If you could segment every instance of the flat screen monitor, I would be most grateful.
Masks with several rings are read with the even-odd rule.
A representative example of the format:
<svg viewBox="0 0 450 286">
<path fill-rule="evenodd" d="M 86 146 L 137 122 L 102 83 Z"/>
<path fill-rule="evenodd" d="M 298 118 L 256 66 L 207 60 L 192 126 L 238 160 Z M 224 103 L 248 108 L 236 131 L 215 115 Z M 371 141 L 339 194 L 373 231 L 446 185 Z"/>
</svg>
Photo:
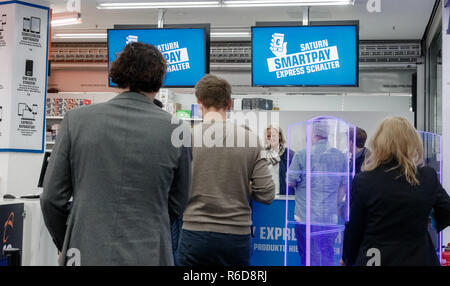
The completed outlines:
<svg viewBox="0 0 450 286">
<path fill-rule="evenodd" d="M 357 24 L 353 25 L 319 26 L 288 26 L 266 27 L 252 27 L 252 86 L 358 86 L 359 56 L 359 29 Z"/>
<path fill-rule="evenodd" d="M 118 57 L 127 44 L 133 42 L 142 42 L 153 45 L 161 51 L 168 63 L 168 70 L 163 85 L 165 87 L 192 87 L 207 73 L 209 73 L 209 50 L 207 50 L 206 40 L 207 34 L 205 28 L 189 28 L 185 29 L 177 28 L 166 28 L 162 29 L 112 29 L 108 30 L 108 48 L 109 68 Z M 109 86 L 113 87 L 117 86 L 109 77 Z"/>
</svg>

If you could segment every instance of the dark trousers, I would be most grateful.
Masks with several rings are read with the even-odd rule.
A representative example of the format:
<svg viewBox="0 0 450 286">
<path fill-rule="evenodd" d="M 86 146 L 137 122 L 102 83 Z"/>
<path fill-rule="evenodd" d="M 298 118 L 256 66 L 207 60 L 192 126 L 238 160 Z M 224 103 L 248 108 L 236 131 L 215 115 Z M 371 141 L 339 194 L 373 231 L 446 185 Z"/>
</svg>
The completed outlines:
<svg viewBox="0 0 450 286">
<path fill-rule="evenodd" d="M 332 232 L 330 233 L 322 234 L 314 236 L 311 236 L 310 247 L 310 266 L 333 266 L 337 263 L 334 262 L 334 247 L 335 241 L 338 235 L 338 232 Z M 306 225 L 296 223 L 295 227 L 295 231 L 299 253 L 301 257 L 301 263 L 304 267 L 306 264 Z M 333 229 L 332 227 L 311 225 L 311 233 L 316 232 L 329 230 Z"/>
<path fill-rule="evenodd" d="M 173 222 L 173 223 L 171 227 L 172 239 L 172 246 L 174 259 L 175 265 L 176 263 L 176 258 L 178 250 L 179 240 L 183 222 L 182 217 L 177 219 Z"/>
<path fill-rule="evenodd" d="M 187 266 L 191 267 L 196 266 L 249 266 L 250 262 L 251 242 L 250 235 L 242 235 L 226 234 L 211 232 L 191 231 L 182 229 L 177 256 L 177 266 Z"/>
</svg>

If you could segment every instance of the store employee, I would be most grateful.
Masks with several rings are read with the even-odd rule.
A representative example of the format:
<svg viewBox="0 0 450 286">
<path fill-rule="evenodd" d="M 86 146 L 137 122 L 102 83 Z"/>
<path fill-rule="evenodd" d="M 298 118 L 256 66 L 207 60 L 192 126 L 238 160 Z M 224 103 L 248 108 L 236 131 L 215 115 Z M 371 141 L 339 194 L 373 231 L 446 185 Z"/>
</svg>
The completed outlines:
<svg viewBox="0 0 450 286">
<path fill-rule="evenodd" d="M 265 148 L 266 158 L 268 162 L 276 188 L 276 194 L 286 195 L 286 177 L 288 166 L 290 165 L 295 154 L 293 151 L 286 147 L 285 139 L 281 128 L 274 126 L 269 126 L 266 130 L 266 141 Z M 288 195 L 295 195 L 295 189 L 291 187 L 288 187 Z M 287 164 L 289 159 L 289 165 Z"/>
</svg>

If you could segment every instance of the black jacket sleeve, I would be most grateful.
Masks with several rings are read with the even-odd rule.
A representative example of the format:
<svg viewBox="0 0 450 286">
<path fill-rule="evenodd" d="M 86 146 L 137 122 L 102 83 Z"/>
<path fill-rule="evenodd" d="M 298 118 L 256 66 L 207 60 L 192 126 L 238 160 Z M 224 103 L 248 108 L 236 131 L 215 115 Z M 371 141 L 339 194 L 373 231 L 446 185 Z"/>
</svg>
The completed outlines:
<svg viewBox="0 0 450 286">
<path fill-rule="evenodd" d="M 191 147 L 182 147 L 181 154 L 178 167 L 175 171 L 174 177 L 171 188 L 169 194 L 169 205 L 168 207 L 171 224 L 176 220 L 182 216 L 188 201 L 191 179 L 191 173 L 192 151 Z"/>
<path fill-rule="evenodd" d="M 434 211 L 434 215 L 436 222 L 436 226 L 439 233 L 441 231 L 450 225 L 450 198 L 449 196 L 440 183 L 438 179 L 437 175 L 435 171 L 433 171 L 434 173 L 436 183 L 435 198 L 434 206 L 433 207 Z"/>
<path fill-rule="evenodd" d="M 358 175 L 353 182 L 351 195 L 350 216 L 349 222 L 346 223 L 344 235 L 343 248 L 343 252 L 342 259 L 347 266 L 351 266 L 355 263 L 362 241 L 365 228 L 367 213 L 364 191 L 364 186 L 361 181 L 361 179 Z"/>
<path fill-rule="evenodd" d="M 41 198 L 41 207 L 45 224 L 58 250 L 61 251 L 63 246 L 67 225 L 67 220 L 69 213 L 69 201 L 72 196 L 72 183 L 70 157 L 69 112 L 63 122 L 50 158 L 44 182 L 44 189 Z"/>
</svg>

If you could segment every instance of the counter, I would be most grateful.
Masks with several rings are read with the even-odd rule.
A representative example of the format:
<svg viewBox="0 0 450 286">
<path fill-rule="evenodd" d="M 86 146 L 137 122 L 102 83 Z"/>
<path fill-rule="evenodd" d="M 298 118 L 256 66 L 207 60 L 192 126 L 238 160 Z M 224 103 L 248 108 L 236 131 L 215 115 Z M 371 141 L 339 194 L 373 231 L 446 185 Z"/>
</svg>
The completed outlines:
<svg viewBox="0 0 450 286">
<path fill-rule="evenodd" d="M 278 195 L 270 205 L 266 205 L 254 202 L 252 204 L 253 209 L 252 214 L 253 226 L 253 230 L 251 262 L 251 266 L 284 266 L 285 254 L 284 255 L 285 245 L 285 239 L 284 241 L 285 231 L 286 201 L 286 195 Z M 287 228 L 287 242 L 289 265 L 294 266 L 298 266 L 301 264 L 297 246 L 297 241 L 295 237 L 295 227 L 293 225 Z M 288 208 L 292 210 L 295 206 L 295 196 L 288 196 Z M 293 218 L 288 219 L 293 220 Z"/>
<path fill-rule="evenodd" d="M 24 199 L 6 200 L 0 199 L 0 207 L 15 204 L 23 204 L 24 208 L 23 232 L 22 253 L 22 266 L 57 266 L 57 250 L 44 223 L 39 199 Z"/>
</svg>

